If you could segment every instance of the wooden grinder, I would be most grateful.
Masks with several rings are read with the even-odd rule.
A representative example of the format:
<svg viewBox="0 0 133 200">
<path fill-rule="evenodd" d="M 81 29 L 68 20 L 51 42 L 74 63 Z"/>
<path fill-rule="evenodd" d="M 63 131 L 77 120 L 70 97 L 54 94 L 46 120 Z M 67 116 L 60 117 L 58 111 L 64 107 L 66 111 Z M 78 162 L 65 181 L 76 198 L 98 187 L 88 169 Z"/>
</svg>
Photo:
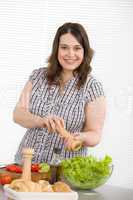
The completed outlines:
<svg viewBox="0 0 133 200">
<path fill-rule="evenodd" d="M 71 150 L 74 151 L 78 151 L 82 146 L 82 141 L 78 140 L 74 140 L 72 135 L 71 135 L 65 130 L 64 129 L 61 133 L 61 137 L 64 139 L 71 138 L 72 141 L 71 146 Z"/>
<path fill-rule="evenodd" d="M 9 186 L 10 188 L 16 190 L 14 191 L 23 192 L 41 192 L 41 186 L 39 184 L 32 181 L 31 180 L 31 162 L 33 153 L 33 149 L 28 148 L 24 148 L 22 152 L 23 156 L 23 168 L 22 177 L 19 179 L 17 179 L 13 180 Z"/>
</svg>

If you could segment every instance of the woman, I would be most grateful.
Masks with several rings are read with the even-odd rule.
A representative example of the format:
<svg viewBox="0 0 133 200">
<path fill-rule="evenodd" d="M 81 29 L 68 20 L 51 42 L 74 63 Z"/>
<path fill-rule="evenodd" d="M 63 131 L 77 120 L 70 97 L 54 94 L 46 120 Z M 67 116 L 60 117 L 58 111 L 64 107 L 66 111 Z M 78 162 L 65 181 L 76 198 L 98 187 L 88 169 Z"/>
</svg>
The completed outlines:
<svg viewBox="0 0 133 200">
<path fill-rule="evenodd" d="M 93 52 L 90 46 L 86 32 L 82 25 L 75 23 L 65 23 L 58 29 L 54 39 L 52 52 L 48 60 L 48 68 L 40 68 L 33 71 L 21 94 L 19 101 L 16 106 L 13 115 L 14 121 L 27 129 L 26 133 L 22 140 L 14 160 L 19 164 L 21 161 L 21 152 L 23 147 L 27 147 L 34 148 L 35 153 L 33 158 L 33 162 L 50 162 L 52 158 L 54 148 L 61 148 L 61 156 L 64 158 L 68 158 L 80 155 L 85 157 L 87 154 L 87 147 L 96 145 L 100 142 L 105 116 L 106 104 L 104 94 L 101 83 L 90 74 L 91 70 L 90 64 L 93 54 Z M 72 141 L 81 141 L 82 147 L 77 151 L 72 151 Z M 65 140 L 61 136 L 64 131 L 68 136 Z"/>
</svg>

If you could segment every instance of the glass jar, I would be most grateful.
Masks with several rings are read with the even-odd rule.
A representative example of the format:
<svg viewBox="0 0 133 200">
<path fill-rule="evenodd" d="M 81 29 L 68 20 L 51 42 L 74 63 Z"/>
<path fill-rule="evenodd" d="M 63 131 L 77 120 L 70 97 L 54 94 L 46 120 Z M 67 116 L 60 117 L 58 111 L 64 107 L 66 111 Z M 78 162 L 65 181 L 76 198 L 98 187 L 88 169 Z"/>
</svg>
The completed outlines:
<svg viewBox="0 0 133 200">
<path fill-rule="evenodd" d="M 52 159 L 50 163 L 50 175 L 51 173 L 50 178 L 50 182 L 49 180 L 50 184 L 54 184 L 56 182 L 60 180 L 61 168 L 61 158 L 60 153 L 61 155 L 61 149 L 57 148 L 54 148 L 53 155 Z"/>
</svg>

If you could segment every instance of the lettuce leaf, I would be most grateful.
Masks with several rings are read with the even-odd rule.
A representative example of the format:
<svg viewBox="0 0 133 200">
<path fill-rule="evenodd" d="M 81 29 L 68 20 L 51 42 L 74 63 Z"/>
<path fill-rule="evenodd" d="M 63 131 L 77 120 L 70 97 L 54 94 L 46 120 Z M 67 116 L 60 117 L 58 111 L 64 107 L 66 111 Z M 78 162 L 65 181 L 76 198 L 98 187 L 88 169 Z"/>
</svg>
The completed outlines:
<svg viewBox="0 0 133 200">
<path fill-rule="evenodd" d="M 109 176 L 111 172 L 111 167 L 110 167 L 112 163 L 112 159 L 110 156 L 106 155 L 103 159 L 99 159 L 91 155 L 90 155 L 86 157 L 74 157 L 70 159 L 63 160 L 61 164 L 62 164 L 62 166 L 64 177 L 66 177 L 66 179 L 75 185 L 75 184 L 80 186 L 81 185 L 85 185 L 91 188 L 93 188 L 104 182 L 105 178 Z"/>
</svg>

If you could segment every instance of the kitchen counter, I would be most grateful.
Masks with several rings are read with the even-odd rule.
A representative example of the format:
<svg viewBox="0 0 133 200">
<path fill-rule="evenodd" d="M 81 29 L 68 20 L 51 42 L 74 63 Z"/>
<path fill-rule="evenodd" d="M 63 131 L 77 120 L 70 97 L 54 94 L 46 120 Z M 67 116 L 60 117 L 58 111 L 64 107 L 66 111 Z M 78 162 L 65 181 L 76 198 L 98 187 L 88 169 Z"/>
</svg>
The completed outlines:
<svg viewBox="0 0 133 200">
<path fill-rule="evenodd" d="M 133 191 L 132 189 L 128 189 L 115 186 L 108 185 L 104 185 L 104 186 L 98 188 L 93 191 L 87 192 L 89 191 L 78 191 L 79 195 L 79 200 L 133 200 Z"/>
<path fill-rule="evenodd" d="M 105 186 L 99 187 L 100 188 L 93 190 L 95 191 L 88 191 L 86 190 L 78 191 L 79 195 L 79 199 L 77 200 L 133 200 L 133 191 L 132 189 L 128 189 L 115 186 L 107 185 L 103 185 Z M 7 199 L 4 195 L 2 188 L 0 190 L 0 200 L 7 200 Z"/>
</svg>

